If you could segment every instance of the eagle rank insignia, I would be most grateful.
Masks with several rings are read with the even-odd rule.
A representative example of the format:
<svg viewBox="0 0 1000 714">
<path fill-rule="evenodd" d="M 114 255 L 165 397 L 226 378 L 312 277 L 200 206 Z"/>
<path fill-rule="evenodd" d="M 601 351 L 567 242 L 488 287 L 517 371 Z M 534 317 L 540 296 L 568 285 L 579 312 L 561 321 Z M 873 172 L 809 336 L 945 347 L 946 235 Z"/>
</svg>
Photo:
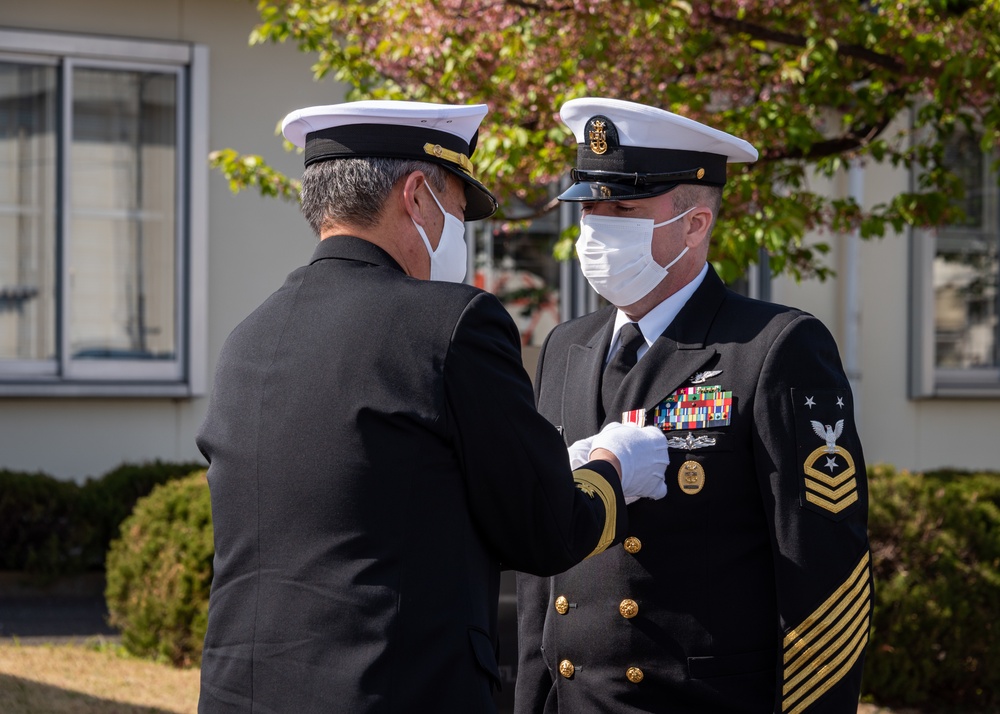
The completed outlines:
<svg viewBox="0 0 1000 714">
<path fill-rule="evenodd" d="M 801 460 L 801 505 L 835 520 L 840 520 L 852 511 L 859 498 L 854 455 L 860 448 L 854 425 L 854 412 L 849 390 L 813 390 L 796 388 L 791 390 L 796 424 L 797 449 Z"/>
</svg>

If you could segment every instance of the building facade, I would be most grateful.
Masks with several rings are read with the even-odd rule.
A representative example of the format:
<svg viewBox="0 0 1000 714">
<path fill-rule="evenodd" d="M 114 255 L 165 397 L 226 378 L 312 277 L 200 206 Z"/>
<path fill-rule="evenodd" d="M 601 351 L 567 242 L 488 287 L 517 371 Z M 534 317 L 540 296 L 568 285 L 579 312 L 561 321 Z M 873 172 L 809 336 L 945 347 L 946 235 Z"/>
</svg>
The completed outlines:
<svg viewBox="0 0 1000 714">
<path fill-rule="evenodd" d="M 193 436 L 205 412 L 216 356 L 230 330 L 312 254 L 315 239 L 293 205 L 247 193 L 233 195 L 223 177 L 208 168 L 208 152 L 226 147 L 261 155 L 279 170 L 298 176 L 302 158 L 283 150 L 275 126 L 291 108 L 341 101 L 344 89 L 311 80 L 310 59 L 291 46 L 249 46 L 247 37 L 257 18 L 253 4 L 237 0 L 164 0 L 155 2 L 41 0 L 5 6 L 0 13 L 0 468 L 45 472 L 67 480 L 97 476 L 126 461 L 199 459 Z M 996 177 L 972 140 L 955 144 L 955 164 L 967 167 L 969 222 L 937 231 L 913 231 L 868 242 L 853 236 L 824 236 L 837 277 L 825 282 L 750 278 L 749 292 L 814 312 L 836 335 L 857 394 L 858 416 L 868 461 L 919 470 L 941 467 L 995 468 L 999 452 L 991 440 L 1000 416 L 1000 360 L 997 283 L 1000 224 Z M 516 233 L 495 222 L 469 227 L 474 282 L 501 295 L 523 331 L 527 369 L 551 325 L 596 306 L 596 299 L 569 264 L 557 264 L 545 251 L 552 236 L 576 219 L 568 207 Z M 865 207 L 884 202 L 913 181 L 905 171 L 879 166 L 856 166 L 820 186 L 832 196 L 855 196 Z"/>
</svg>

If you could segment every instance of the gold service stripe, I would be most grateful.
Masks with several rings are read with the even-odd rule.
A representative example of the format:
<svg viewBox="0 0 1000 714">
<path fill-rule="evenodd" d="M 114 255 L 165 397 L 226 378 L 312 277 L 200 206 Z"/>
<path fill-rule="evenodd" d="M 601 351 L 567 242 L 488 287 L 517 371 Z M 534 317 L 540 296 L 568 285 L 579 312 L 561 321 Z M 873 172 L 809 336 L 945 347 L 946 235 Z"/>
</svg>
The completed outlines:
<svg viewBox="0 0 1000 714">
<path fill-rule="evenodd" d="M 871 555 L 866 551 L 849 577 L 829 596 L 825 602 L 812 613 L 796 628 L 789 631 L 783 642 L 783 649 L 787 647 L 798 639 L 804 636 L 815 623 L 821 620 L 823 613 L 831 608 L 848 590 L 853 588 L 859 576 L 864 572 L 867 581 L 867 569 Z"/>
<path fill-rule="evenodd" d="M 784 675 L 786 680 L 796 672 L 800 667 L 822 651 L 839 630 L 831 626 L 825 634 L 810 645 L 807 638 L 800 639 L 785 655 L 784 660 L 786 665 Z M 868 603 L 868 581 L 864 580 L 859 583 L 832 615 L 829 619 L 831 624 L 840 625 L 846 620 L 853 621 L 848 625 L 848 629 L 853 629 L 853 622 L 856 618 L 859 610 Z M 841 607 L 853 599 L 854 603 L 842 617 L 838 617 Z M 863 585 L 865 597 L 858 597 L 862 592 Z"/>
<path fill-rule="evenodd" d="M 815 652 L 809 651 L 806 656 L 798 664 L 800 665 L 812 660 L 814 654 L 820 655 L 813 664 L 815 665 L 825 657 L 829 657 L 856 631 L 861 621 L 867 622 L 871 606 L 869 600 L 866 598 L 858 603 L 863 606 L 860 612 L 853 613 L 847 625 L 831 632 L 831 635 L 837 635 L 836 639 L 826 647 L 821 648 Z M 788 696 L 808 677 L 812 676 L 815 671 L 806 668 L 790 679 L 788 678 L 791 673 L 786 670 L 782 694 Z M 824 671 L 828 665 L 823 665 L 818 671 Z"/>
<path fill-rule="evenodd" d="M 841 651 L 840 655 L 828 665 L 817 672 L 815 676 L 803 687 L 798 695 L 786 698 L 783 702 L 782 709 L 790 714 L 799 714 L 807 708 L 841 680 L 851 670 L 863 651 L 866 644 L 870 625 L 867 616 L 848 647 Z M 802 693 L 814 685 L 828 673 L 833 668 L 835 668 L 829 679 L 791 710 L 787 709 Z"/>
</svg>

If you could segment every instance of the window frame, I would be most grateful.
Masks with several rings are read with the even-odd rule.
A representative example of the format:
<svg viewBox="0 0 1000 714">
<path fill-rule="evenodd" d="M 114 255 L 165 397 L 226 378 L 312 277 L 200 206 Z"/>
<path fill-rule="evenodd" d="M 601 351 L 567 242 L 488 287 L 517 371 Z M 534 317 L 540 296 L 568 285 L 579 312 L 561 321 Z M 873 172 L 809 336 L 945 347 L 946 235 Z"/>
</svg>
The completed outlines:
<svg viewBox="0 0 1000 714">
<path fill-rule="evenodd" d="M 56 279 L 57 289 L 55 359 L 46 361 L 4 360 L 0 365 L 0 397 L 67 396 L 104 397 L 195 397 L 207 392 L 207 341 L 208 165 L 208 48 L 197 44 L 0 28 L 0 60 L 56 66 L 59 74 L 56 185 Z M 68 179 L 72 152 L 72 84 L 74 68 L 86 68 L 164 72 L 177 76 L 177 134 L 175 191 L 175 260 L 174 309 L 176 328 L 176 359 L 162 363 L 140 360 L 75 360 L 69 352 L 68 311 L 64 309 L 68 286 L 70 206 Z"/>
<path fill-rule="evenodd" d="M 1000 397 L 1000 365 L 995 367 L 971 369 L 936 367 L 936 342 L 934 276 L 933 264 L 938 252 L 939 239 L 948 240 L 949 236 L 939 236 L 944 229 L 954 237 L 972 234 L 991 237 L 992 242 L 1000 243 L 1000 190 L 985 193 L 982 208 L 985 221 L 981 230 L 961 226 L 910 230 L 909 262 L 910 266 L 909 322 L 910 329 L 909 392 L 910 399 L 945 398 L 971 398 L 994 399 Z M 982 187 L 997 181 L 998 175 L 992 166 L 997 156 L 986 153 L 983 163 Z"/>
</svg>

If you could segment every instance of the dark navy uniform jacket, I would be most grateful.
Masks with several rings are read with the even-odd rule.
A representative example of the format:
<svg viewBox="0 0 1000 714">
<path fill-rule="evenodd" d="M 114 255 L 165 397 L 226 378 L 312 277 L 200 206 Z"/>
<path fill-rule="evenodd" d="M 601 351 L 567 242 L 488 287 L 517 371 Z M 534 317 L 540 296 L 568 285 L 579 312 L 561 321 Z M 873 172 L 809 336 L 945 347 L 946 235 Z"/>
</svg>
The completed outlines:
<svg viewBox="0 0 1000 714">
<path fill-rule="evenodd" d="M 283 713 L 493 712 L 491 689 L 499 680 L 496 660 L 498 588 L 501 565 L 544 575 L 561 571 L 622 537 L 625 507 L 617 472 L 602 461 L 571 473 L 565 446 L 555 428 L 536 413 L 530 382 L 523 370 L 516 327 L 496 298 L 470 286 L 411 279 L 382 249 L 354 237 L 337 236 L 321 241 L 310 264 L 291 273 L 284 285 L 231 333 L 220 355 L 211 403 L 196 441 L 208 460 L 216 553 L 202 669 L 200 712 Z"/>
<path fill-rule="evenodd" d="M 516 693 L 517 714 L 586 712 L 707 714 L 785 712 L 856 712 L 872 607 L 865 465 L 854 419 L 854 403 L 835 342 L 821 321 L 803 312 L 748 299 L 728 290 L 712 270 L 669 327 L 625 378 L 608 421 L 634 409 L 645 409 L 645 423 L 667 423 L 670 451 L 666 498 L 629 505 L 629 536 L 620 544 L 554 578 L 518 577 L 519 653 Z M 540 412 L 563 429 L 568 444 L 599 430 L 600 377 L 614 322 L 613 307 L 556 327 L 543 346 L 535 385 Z"/>
</svg>

